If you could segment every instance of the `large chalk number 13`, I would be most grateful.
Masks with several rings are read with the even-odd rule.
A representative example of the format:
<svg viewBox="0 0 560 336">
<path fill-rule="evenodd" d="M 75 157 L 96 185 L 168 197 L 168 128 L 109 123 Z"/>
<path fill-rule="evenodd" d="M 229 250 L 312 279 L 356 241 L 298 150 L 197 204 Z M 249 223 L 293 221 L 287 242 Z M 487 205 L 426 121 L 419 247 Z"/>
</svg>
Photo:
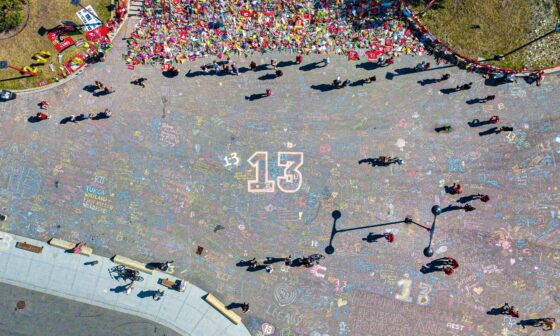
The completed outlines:
<svg viewBox="0 0 560 336">
<path fill-rule="evenodd" d="M 302 184 L 302 175 L 299 169 L 303 163 L 304 156 L 302 152 L 278 152 L 278 158 L 277 163 L 279 167 L 284 167 L 283 175 L 277 177 L 276 181 L 269 180 L 268 157 L 268 152 L 258 151 L 253 154 L 247 161 L 255 170 L 255 179 L 248 181 L 248 191 L 254 193 L 274 192 L 276 184 L 279 190 L 286 193 L 294 193 L 298 191 Z"/>
</svg>

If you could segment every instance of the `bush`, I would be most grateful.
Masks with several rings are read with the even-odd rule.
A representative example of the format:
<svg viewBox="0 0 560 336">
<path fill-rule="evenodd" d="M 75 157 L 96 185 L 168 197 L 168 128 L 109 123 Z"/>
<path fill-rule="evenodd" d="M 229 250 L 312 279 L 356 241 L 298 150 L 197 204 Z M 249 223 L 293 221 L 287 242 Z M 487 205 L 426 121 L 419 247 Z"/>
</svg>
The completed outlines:
<svg viewBox="0 0 560 336">
<path fill-rule="evenodd" d="M 24 6 L 25 3 L 24 0 L 2 0 L 0 3 L 0 31 L 10 30 L 18 26 L 23 23 L 24 17 L 23 11 L 25 7 Z"/>
</svg>

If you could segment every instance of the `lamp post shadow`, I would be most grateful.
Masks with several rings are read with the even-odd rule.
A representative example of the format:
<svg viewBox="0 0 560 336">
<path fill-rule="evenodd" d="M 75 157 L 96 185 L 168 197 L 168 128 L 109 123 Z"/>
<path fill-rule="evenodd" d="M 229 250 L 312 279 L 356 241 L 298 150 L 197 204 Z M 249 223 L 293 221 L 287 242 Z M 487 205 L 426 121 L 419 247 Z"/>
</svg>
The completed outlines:
<svg viewBox="0 0 560 336">
<path fill-rule="evenodd" d="M 405 220 L 369 225 L 359 227 L 343 229 L 337 229 L 336 226 L 337 221 L 342 215 L 339 210 L 335 210 L 331 214 L 334 220 L 333 223 L 329 244 L 325 249 L 325 252 L 330 255 L 334 253 L 335 249 L 332 243 L 337 233 L 341 233 L 351 231 L 364 229 L 383 226 L 394 225 L 402 223 L 410 224 L 414 224 L 423 228 L 429 231 L 432 229 L 415 222 L 409 218 L 405 218 Z"/>
</svg>

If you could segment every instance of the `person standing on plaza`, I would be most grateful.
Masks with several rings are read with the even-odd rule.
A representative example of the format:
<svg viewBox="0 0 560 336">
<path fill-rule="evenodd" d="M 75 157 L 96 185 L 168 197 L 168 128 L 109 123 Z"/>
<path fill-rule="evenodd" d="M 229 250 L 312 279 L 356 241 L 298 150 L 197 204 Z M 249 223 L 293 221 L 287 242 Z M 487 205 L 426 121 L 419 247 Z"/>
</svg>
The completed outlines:
<svg viewBox="0 0 560 336">
<path fill-rule="evenodd" d="M 255 62 L 253 61 L 252 60 L 250 64 L 250 68 L 252 71 L 256 71 L 257 66 Z"/>
<path fill-rule="evenodd" d="M 37 120 L 41 121 L 43 120 L 50 119 L 50 116 L 49 116 L 42 112 L 40 112 L 36 114 L 36 116 Z"/>
<path fill-rule="evenodd" d="M 44 100 L 40 102 L 39 105 L 40 109 L 42 109 L 47 110 L 48 103 L 46 103 L 48 102 Z"/>
</svg>

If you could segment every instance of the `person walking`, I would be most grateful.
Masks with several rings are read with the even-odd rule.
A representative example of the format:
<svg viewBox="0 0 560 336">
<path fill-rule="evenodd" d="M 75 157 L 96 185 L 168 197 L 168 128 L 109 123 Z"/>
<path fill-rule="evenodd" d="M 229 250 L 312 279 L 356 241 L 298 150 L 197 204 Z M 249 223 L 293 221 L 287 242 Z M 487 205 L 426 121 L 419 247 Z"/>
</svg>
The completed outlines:
<svg viewBox="0 0 560 336">
<path fill-rule="evenodd" d="M 40 102 L 39 105 L 40 109 L 42 109 L 47 110 L 48 103 L 46 103 L 48 102 L 44 100 Z"/>
<path fill-rule="evenodd" d="M 163 297 L 164 293 L 163 291 L 158 289 L 156 292 L 155 291 L 152 297 L 154 301 L 158 301 Z"/>
<path fill-rule="evenodd" d="M 384 236 L 386 240 L 390 243 L 393 243 L 394 241 L 394 234 L 392 233 L 385 233 Z"/>
<path fill-rule="evenodd" d="M 300 51 L 296 56 L 296 62 L 297 64 L 301 64 L 303 60 L 303 57 Z"/>
<path fill-rule="evenodd" d="M 462 194 L 463 191 L 462 188 L 460 184 L 453 183 L 453 184 L 450 188 L 453 194 Z"/>
<path fill-rule="evenodd" d="M 494 124 L 495 124 L 499 123 L 500 119 L 499 116 L 493 115 L 495 116 L 493 116 L 489 119 L 489 123 Z"/>
<path fill-rule="evenodd" d="M 40 121 L 48 119 L 50 119 L 50 116 L 49 116 L 42 112 L 40 112 L 36 114 L 36 118 Z"/>
<path fill-rule="evenodd" d="M 253 268 L 260 266 L 260 263 L 255 259 L 257 258 L 253 258 L 253 259 L 249 261 L 250 267 L 254 267 Z"/>
<path fill-rule="evenodd" d="M 502 132 L 508 131 L 511 132 L 513 131 L 513 127 L 506 126 L 502 126 L 502 127 L 494 132 L 497 134 L 498 134 Z"/>
<path fill-rule="evenodd" d="M 243 313 L 248 313 L 250 310 L 249 304 L 248 303 L 244 303 L 241 305 L 241 309 Z"/>
<path fill-rule="evenodd" d="M 80 242 L 74 247 L 72 252 L 75 254 L 80 254 L 82 251 L 82 247 L 86 245 L 86 243 L 84 242 Z"/>
<path fill-rule="evenodd" d="M 103 83 L 102 83 L 99 81 L 95 81 L 96 88 L 100 90 L 102 90 L 104 87 Z"/>
<path fill-rule="evenodd" d="M 507 303 L 505 303 L 503 307 L 507 315 L 509 315 L 515 318 L 519 318 L 519 309 L 514 306 L 511 306 Z"/>
<path fill-rule="evenodd" d="M 275 59 L 271 59 L 271 65 L 273 69 L 273 70 L 277 70 L 277 63 Z"/>
<path fill-rule="evenodd" d="M 439 82 L 447 80 L 451 77 L 450 76 L 449 74 L 444 74 L 439 80 Z"/>
<path fill-rule="evenodd" d="M 475 208 L 469 204 L 468 203 L 466 204 L 461 208 L 466 212 L 470 212 L 475 210 L 477 208 Z"/>
<path fill-rule="evenodd" d="M 214 72 L 216 73 L 214 74 L 218 74 L 219 70 L 219 65 L 215 59 L 212 64 Z"/>
<path fill-rule="evenodd" d="M 369 77 L 365 79 L 364 80 L 365 83 L 371 83 L 376 81 L 376 77 L 375 75 L 370 77 Z"/>
<path fill-rule="evenodd" d="M 256 71 L 257 66 L 255 62 L 253 61 L 252 60 L 250 64 L 250 68 L 252 71 Z"/>
<path fill-rule="evenodd" d="M 475 196 L 483 202 L 488 202 L 490 199 L 488 195 L 478 194 Z"/>
<path fill-rule="evenodd" d="M 447 265 L 443 267 L 443 270 L 446 275 L 452 275 L 454 273 L 454 269 L 451 266 Z"/>
<path fill-rule="evenodd" d="M 283 71 L 279 69 L 278 68 L 275 72 L 275 74 L 277 78 L 283 76 Z"/>
<path fill-rule="evenodd" d="M 144 80 L 145 81 L 148 79 L 141 77 L 139 78 L 138 78 L 131 82 L 132 84 L 140 86 L 143 88 L 145 88 Z"/>
<path fill-rule="evenodd" d="M 457 90 L 459 91 L 468 90 L 472 87 L 472 82 L 469 82 L 471 83 L 460 85 L 462 86 L 457 86 L 456 89 Z"/>
<path fill-rule="evenodd" d="M 555 318 L 543 318 L 542 321 L 543 325 L 544 323 L 543 331 L 550 331 L 555 329 L 556 327 L 556 325 Z"/>
<path fill-rule="evenodd" d="M 270 97 L 271 95 L 272 97 L 272 93 L 271 89 L 266 89 L 266 96 Z"/>
<path fill-rule="evenodd" d="M 292 257 L 290 254 L 284 261 L 286 266 L 291 266 L 292 261 Z"/>
<path fill-rule="evenodd" d="M 330 59 L 329 57 L 325 57 L 327 58 L 323 59 L 324 65 L 325 67 L 329 65 L 330 63 Z"/>
<path fill-rule="evenodd" d="M 132 291 L 134 289 L 133 284 L 134 284 L 134 280 L 132 280 L 128 286 L 127 285 L 126 291 L 125 291 L 128 296 Z"/>
</svg>

